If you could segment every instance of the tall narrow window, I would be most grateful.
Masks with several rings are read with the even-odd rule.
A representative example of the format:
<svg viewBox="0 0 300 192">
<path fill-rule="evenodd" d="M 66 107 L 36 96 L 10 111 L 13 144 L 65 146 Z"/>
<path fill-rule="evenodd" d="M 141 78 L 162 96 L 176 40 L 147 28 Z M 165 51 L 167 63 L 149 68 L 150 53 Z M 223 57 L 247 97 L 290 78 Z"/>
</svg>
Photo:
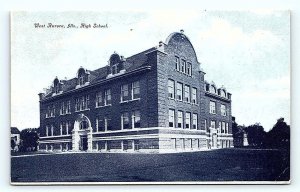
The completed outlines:
<svg viewBox="0 0 300 192">
<path fill-rule="evenodd" d="M 64 134 L 63 133 L 63 125 L 61 121 L 60 126 L 60 135 Z"/>
<path fill-rule="evenodd" d="M 84 74 L 80 74 L 79 79 L 79 85 L 82 85 L 80 86 L 84 85 L 85 81 L 84 83 Z"/>
<path fill-rule="evenodd" d="M 222 131 L 220 132 L 225 133 L 226 131 L 226 129 L 225 122 L 222 122 Z"/>
<path fill-rule="evenodd" d="M 191 113 L 187 112 L 186 112 L 185 119 L 185 127 L 186 129 L 190 129 L 191 125 L 190 127 L 191 123 Z"/>
<path fill-rule="evenodd" d="M 184 84 L 177 82 L 177 99 L 181 101 L 182 101 L 183 91 L 183 85 Z"/>
<path fill-rule="evenodd" d="M 140 128 L 141 126 L 140 119 L 141 119 L 140 115 L 140 111 L 137 110 L 133 112 L 132 121 L 133 126 L 131 127 L 136 128 Z"/>
<path fill-rule="evenodd" d="M 104 106 L 103 105 L 103 103 L 102 92 L 97 92 L 96 95 L 96 107 Z"/>
<path fill-rule="evenodd" d="M 80 111 L 80 100 L 81 99 L 77 98 L 75 100 L 75 111 Z"/>
<path fill-rule="evenodd" d="M 125 101 L 129 99 L 128 97 L 129 95 L 129 91 L 128 84 L 125 84 L 121 86 L 121 102 Z"/>
<path fill-rule="evenodd" d="M 188 62 L 186 66 L 186 72 L 190 77 L 192 74 L 192 67 L 191 63 Z"/>
<path fill-rule="evenodd" d="M 196 88 L 192 88 L 192 103 L 197 104 L 197 89 Z"/>
<path fill-rule="evenodd" d="M 185 86 L 185 100 L 186 102 L 190 102 L 190 86 L 186 85 Z"/>
<path fill-rule="evenodd" d="M 52 124 L 51 126 L 51 136 L 55 135 L 54 134 L 54 128 Z"/>
<path fill-rule="evenodd" d="M 205 118 L 204 123 L 204 130 L 208 131 L 207 126 L 207 120 Z"/>
<path fill-rule="evenodd" d="M 222 104 L 221 105 L 221 114 L 222 116 L 226 116 L 227 115 L 226 112 L 226 106 Z"/>
<path fill-rule="evenodd" d="M 180 62 L 179 57 L 175 56 L 175 60 L 176 70 L 179 71 L 180 71 Z"/>
<path fill-rule="evenodd" d="M 98 118 L 98 129 L 97 127 L 98 132 L 102 131 L 106 131 L 106 119 L 104 122 L 103 119 Z"/>
<path fill-rule="evenodd" d="M 106 117 L 105 120 L 105 131 L 110 130 L 112 130 L 111 121 L 112 120 Z"/>
<path fill-rule="evenodd" d="M 60 115 L 64 115 L 65 113 L 65 104 L 66 103 L 62 102 L 60 108 Z"/>
<path fill-rule="evenodd" d="M 135 81 L 136 82 L 133 82 L 132 87 L 132 91 L 133 95 L 132 93 L 132 99 L 136 99 L 140 98 L 140 86 L 139 81 Z"/>
<path fill-rule="evenodd" d="M 225 133 L 228 134 L 229 134 L 229 125 L 230 124 L 226 123 L 226 129 Z"/>
<path fill-rule="evenodd" d="M 69 99 L 67 102 L 66 114 L 71 114 L 71 102 Z"/>
<path fill-rule="evenodd" d="M 49 128 L 50 127 L 46 126 L 46 136 L 49 136 Z"/>
<path fill-rule="evenodd" d="M 192 128 L 194 129 L 198 129 L 198 115 L 197 114 L 193 114 L 193 124 Z"/>
<path fill-rule="evenodd" d="M 177 126 L 178 128 L 182 128 L 183 126 L 183 112 L 182 111 L 178 111 L 177 116 Z"/>
<path fill-rule="evenodd" d="M 182 59 L 181 62 L 181 72 L 185 73 L 185 71 L 186 61 Z"/>
<path fill-rule="evenodd" d="M 216 103 L 214 101 L 210 101 L 210 113 L 212 114 L 216 114 Z"/>
<path fill-rule="evenodd" d="M 105 106 L 110 105 L 111 105 L 111 91 L 112 90 L 108 89 L 106 90 L 105 91 Z"/>
<path fill-rule="evenodd" d="M 122 129 L 130 129 L 129 118 L 129 113 L 128 112 L 124 112 L 123 114 L 122 112 L 121 121 L 122 125 Z"/>
<path fill-rule="evenodd" d="M 171 109 L 169 109 L 169 127 L 173 127 L 172 128 L 174 127 L 175 117 L 174 118 L 175 114 L 175 110 Z"/>
<path fill-rule="evenodd" d="M 173 99 L 175 95 L 175 88 L 174 90 L 175 86 L 175 82 L 173 80 L 169 79 L 168 82 L 168 97 Z"/>
<path fill-rule="evenodd" d="M 211 121 L 211 128 L 216 128 L 216 122 L 215 121 Z"/>
</svg>

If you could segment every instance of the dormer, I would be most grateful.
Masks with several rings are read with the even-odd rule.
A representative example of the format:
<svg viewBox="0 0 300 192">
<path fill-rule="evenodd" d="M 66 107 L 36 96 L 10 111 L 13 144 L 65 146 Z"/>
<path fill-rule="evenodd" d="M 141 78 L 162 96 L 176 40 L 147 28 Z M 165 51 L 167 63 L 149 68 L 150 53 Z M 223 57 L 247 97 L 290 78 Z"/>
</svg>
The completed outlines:
<svg viewBox="0 0 300 192">
<path fill-rule="evenodd" d="M 84 86 L 89 85 L 90 81 L 90 72 L 82 67 L 80 67 L 77 73 L 77 83 L 76 88 L 78 88 Z"/>
<path fill-rule="evenodd" d="M 61 94 L 63 92 L 62 89 L 63 83 L 56 77 L 53 82 L 53 87 L 52 96 L 59 94 Z"/>
<path fill-rule="evenodd" d="M 225 87 L 223 85 L 222 87 L 218 89 L 218 95 L 222 97 L 227 98 L 227 92 Z"/>
<path fill-rule="evenodd" d="M 214 82 L 212 82 L 209 86 L 209 91 L 210 93 L 217 94 L 217 90 L 216 86 Z"/>
<path fill-rule="evenodd" d="M 108 62 L 109 64 L 109 70 L 107 78 L 108 78 L 121 74 L 125 73 L 125 68 L 124 64 L 126 60 L 125 59 L 123 56 L 121 56 L 115 52 L 111 55 L 111 56 Z"/>
</svg>

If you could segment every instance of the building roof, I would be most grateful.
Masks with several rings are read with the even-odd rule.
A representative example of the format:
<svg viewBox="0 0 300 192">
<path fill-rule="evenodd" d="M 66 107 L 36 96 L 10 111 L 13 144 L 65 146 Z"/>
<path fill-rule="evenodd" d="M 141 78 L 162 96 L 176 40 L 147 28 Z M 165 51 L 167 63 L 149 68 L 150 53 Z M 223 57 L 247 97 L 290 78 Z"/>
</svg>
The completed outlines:
<svg viewBox="0 0 300 192">
<path fill-rule="evenodd" d="M 16 127 L 11 127 L 11 134 L 20 134 L 20 132 L 18 128 Z"/>
<path fill-rule="evenodd" d="M 141 67 L 145 66 L 147 63 L 147 58 L 146 54 L 156 49 L 157 48 L 153 47 L 137 54 L 131 56 L 125 59 L 125 61 L 123 62 L 126 73 L 130 72 Z M 108 75 L 110 72 L 110 67 L 111 66 L 107 65 L 105 66 L 92 71 L 90 70 L 86 70 L 89 74 L 89 85 L 95 84 L 100 81 L 106 79 Z M 73 78 L 68 80 L 61 80 L 62 86 L 62 92 L 66 92 L 75 89 L 77 85 L 77 76 Z M 47 90 L 45 94 L 45 98 L 47 98 L 52 97 L 54 92 L 52 88 L 54 87 L 52 86 L 51 88 Z"/>
</svg>

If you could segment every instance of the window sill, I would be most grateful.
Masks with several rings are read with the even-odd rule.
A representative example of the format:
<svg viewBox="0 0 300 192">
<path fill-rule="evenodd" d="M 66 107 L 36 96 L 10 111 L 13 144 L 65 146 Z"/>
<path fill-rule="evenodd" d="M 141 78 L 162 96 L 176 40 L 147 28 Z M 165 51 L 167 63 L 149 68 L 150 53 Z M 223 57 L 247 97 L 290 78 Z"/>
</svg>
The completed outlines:
<svg viewBox="0 0 300 192">
<path fill-rule="evenodd" d="M 44 117 L 47 119 L 51 118 L 55 118 L 55 116 L 52 116 L 48 117 Z"/>
<path fill-rule="evenodd" d="M 127 103 L 135 101 L 139 101 L 140 99 L 141 98 L 138 98 L 129 100 L 123 101 L 121 101 L 120 104 Z"/>
<path fill-rule="evenodd" d="M 97 109 L 98 108 L 102 108 L 112 106 L 111 104 L 107 104 L 109 105 L 98 106 L 94 107 Z"/>
<path fill-rule="evenodd" d="M 65 114 L 60 114 L 60 116 L 70 115 L 72 113 L 67 113 Z"/>
<path fill-rule="evenodd" d="M 79 112 L 90 111 L 89 107 L 88 109 L 78 110 L 80 111 L 76 111 L 74 112 Z"/>
</svg>

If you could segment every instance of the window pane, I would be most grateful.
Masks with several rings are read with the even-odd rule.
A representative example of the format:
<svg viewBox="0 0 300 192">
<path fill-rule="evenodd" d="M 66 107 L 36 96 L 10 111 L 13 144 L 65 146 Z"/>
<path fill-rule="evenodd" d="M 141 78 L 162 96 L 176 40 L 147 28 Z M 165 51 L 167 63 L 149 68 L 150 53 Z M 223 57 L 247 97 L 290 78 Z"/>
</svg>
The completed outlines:
<svg viewBox="0 0 300 192">
<path fill-rule="evenodd" d="M 175 93 L 174 86 L 175 82 L 173 80 L 169 79 L 168 82 L 168 97 L 170 98 L 174 98 L 174 91 Z"/>
<path fill-rule="evenodd" d="M 174 127 L 174 119 L 175 121 L 174 117 L 175 111 L 171 109 L 169 109 L 169 127 Z"/>
<path fill-rule="evenodd" d="M 182 100 L 183 90 L 183 84 L 178 82 L 177 83 L 177 98 L 178 100 Z"/>
</svg>

